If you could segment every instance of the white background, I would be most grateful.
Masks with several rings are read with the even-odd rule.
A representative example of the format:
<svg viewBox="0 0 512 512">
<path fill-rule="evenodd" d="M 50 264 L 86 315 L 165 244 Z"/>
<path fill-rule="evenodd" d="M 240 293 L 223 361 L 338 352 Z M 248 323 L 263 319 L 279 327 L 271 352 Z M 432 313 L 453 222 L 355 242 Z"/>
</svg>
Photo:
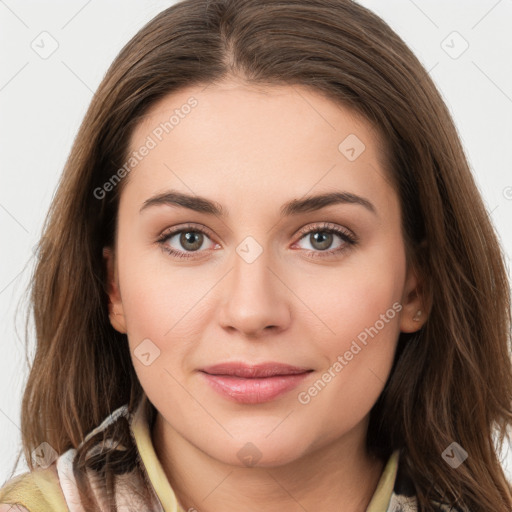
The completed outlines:
<svg viewBox="0 0 512 512">
<path fill-rule="evenodd" d="M 2 62 L 0 69 L 0 238 L 1 242 L 0 267 L 0 484 L 10 475 L 17 451 L 21 448 L 19 424 L 21 395 L 27 374 L 23 338 L 25 306 L 21 302 L 34 261 L 33 248 L 40 235 L 41 226 L 77 130 L 94 92 L 111 62 L 126 42 L 151 18 L 174 2 L 153 0 L 138 2 L 131 0 L 67 0 L 42 2 L 34 0 L 0 0 L 0 43 Z M 478 184 L 501 239 L 509 264 L 512 251 L 512 153 L 512 0 L 365 0 L 360 2 L 384 18 L 409 45 L 423 63 L 438 86 L 454 117 Z M 30 47 L 45 30 L 58 42 L 57 50 L 44 60 Z M 512 454 L 505 452 L 503 458 L 508 478 L 512 481 Z M 452 58 L 465 46 L 464 39 L 470 46 L 459 58 Z M 22 462 L 17 472 L 26 470 Z"/>
</svg>

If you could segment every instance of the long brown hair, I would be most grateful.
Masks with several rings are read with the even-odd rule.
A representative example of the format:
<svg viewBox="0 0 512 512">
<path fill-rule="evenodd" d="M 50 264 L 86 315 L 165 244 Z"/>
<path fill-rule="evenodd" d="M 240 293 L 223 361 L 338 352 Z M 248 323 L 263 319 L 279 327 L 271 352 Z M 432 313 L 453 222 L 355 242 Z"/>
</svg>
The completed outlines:
<svg viewBox="0 0 512 512">
<path fill-rule="evenodd" d="M 430 511 L 433 498 L 474 511 L 506 511 L 512 508 L 512 493 L 497 455 L 511 423 L 512 376 L 510 346 L 510 294 L 504 259 L 493 227 L 473 179 L 450 114 L 426 70 L 402 40 L 382 19 L 352 0 L 184 0 L 163 11 L 139 31 L 115 59 L 94 96 L 72 148 L 46 222 L 31 295 L 37 338 L 37 349 L 22 402 L 23 449 L 32 470 L 31 451 L 45 440 L 60 453 L 80 444 L 85 434 L 122 403 L 134 407 L 142 392 L 132 365 L 126 337 L 113 329 L 109 321 L 102 248 L 113 245 L 118 203 L 124 180 L 100 200 L 92 192 L 110 179 L 126 161 L 130 135 L 139 120 L 157 100 L 185 86 L 215 83 L 233 75 L 251 84 L 273 85 L 290 84 L 307 87 L 357 111 L 382 132 L 387 148 L 387 169 L 399 192 L 408 260 L 424 278 L 425 300 L 431 305 L 428 320 L 422 329 L 412 335 L 401 334 L 391 375 L 369 418 L 368 449 L 382 458 L 400 448 L 402 464 L 408 468 L 416 488 L 420 510 Z M 470 455 L 456 471 L 443 460 L 442 451 L 456 440 Z"/>
</svg>

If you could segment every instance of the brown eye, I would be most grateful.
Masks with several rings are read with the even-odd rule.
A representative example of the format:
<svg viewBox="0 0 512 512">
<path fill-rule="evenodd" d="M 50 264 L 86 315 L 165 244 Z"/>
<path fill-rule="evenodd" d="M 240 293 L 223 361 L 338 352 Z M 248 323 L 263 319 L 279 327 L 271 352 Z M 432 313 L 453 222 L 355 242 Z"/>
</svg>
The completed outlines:
<svg viewBox="0 0 512 512">
<path fill-rule="evenodd" d="M 179 242 L 180 246 L 187 250 L 192 251 L 197 251 L 201 247 L 204 240 L 204 236 L 202 233 L 195 231 L 182 231 L 179 238 Z"/>
</svg>

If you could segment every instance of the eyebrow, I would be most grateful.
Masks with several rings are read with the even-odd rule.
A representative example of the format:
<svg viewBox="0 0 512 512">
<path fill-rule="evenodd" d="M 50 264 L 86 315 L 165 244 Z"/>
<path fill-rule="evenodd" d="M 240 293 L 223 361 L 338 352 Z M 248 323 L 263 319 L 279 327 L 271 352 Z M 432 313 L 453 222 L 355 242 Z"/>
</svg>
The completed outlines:
<svg viewBox="0 0 512 512">
<path fill-rule="evenodd" d="M 281 206 L 280 213 L 280 217 L 293 216 L 309 212 L 316 211 L 331 205 L 340 204 L 352 204 L 362 206 L 377 216 L 376 208 L 369 200 L 354 194 L 347 192 L 330 192 L 298 199 L 294 199 Z M 228 215 L 227 210 L 219 203 L 203 197 L 195 195 L 191 195 L 176 191 L 170 190 L 154 196 L 145 201 L 140 209 L 140 213 L 150 207 L 163 205 L 183 207 L 200 213 L 218 216 L 224 218 Z"/>
</svg>

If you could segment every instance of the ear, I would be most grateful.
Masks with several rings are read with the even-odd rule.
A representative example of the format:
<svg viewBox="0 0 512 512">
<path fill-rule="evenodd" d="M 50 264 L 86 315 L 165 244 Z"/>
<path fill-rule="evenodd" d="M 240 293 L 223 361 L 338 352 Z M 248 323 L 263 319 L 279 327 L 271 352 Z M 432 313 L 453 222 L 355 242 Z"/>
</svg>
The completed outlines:
<svg viewBox="0 0 512 512">
<path fill-rule="evenodd" d="M 416 332 L 422 328 L 428 318 L 429 308 L 424 295 L 424 282 L 419 276 L 415 268 L 411 265 L 408 269 L 402 299 L 402 304 L 403 308 L 400 323 L 401 332 L 408 333 Z"/>
<path fill-rule="evenodd" d="M 109 306 L 108 304 L 110 322 L 114 329 L 121 333 L 127 333 L 126 324 L 121 297 L 119 287 L 117 272 L 117 268 L 114 251 L 109 247 L 103 247 L 103 254 L 104 262 L 106 267 L 107 281 L 106 285 L 109 298 Z"/>
</svg>

